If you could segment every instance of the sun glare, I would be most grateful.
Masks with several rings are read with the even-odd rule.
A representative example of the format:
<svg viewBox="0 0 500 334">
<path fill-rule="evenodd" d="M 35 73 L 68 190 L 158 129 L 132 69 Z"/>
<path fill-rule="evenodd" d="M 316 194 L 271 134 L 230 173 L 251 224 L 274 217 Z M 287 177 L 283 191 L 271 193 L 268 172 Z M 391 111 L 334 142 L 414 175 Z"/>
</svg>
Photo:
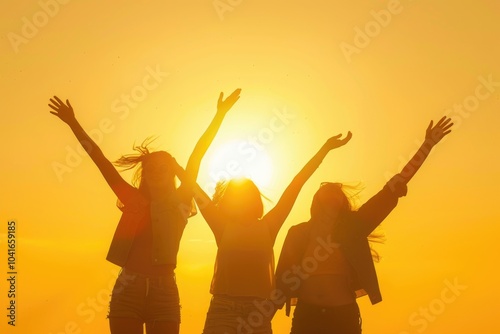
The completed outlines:
<svg viewBox="0 0 500 334">
<path fill-rule="evenodd" d="M 266 151 L 263 147 L 251 142 L 247 140 L 235 140 L 226 143 L 217 148 L 209 160 L 209 174 L 210 180 L 214 185 L 217 181 L 234 178 L 245 177 L 252 179 L 259 188 L 268 186 L 272 178 L 273 169 L 271 160 Z"/>
</svg>

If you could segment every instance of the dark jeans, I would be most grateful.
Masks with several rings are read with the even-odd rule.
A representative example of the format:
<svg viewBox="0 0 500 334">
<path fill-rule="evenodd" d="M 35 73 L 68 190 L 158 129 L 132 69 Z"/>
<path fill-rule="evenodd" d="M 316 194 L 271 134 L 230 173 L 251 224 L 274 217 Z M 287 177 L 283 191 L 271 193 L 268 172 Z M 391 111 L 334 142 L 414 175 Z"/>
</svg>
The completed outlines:
<svg viewBox="0 0 500 334">
<path fill-rule="evenodd" d="M 299 300 L 295 309 L 293 316 L 291 334 L 361 334 L 361 319 L 357 303 L 332 307 L 323 307 L 304 303 Z"/>
</svg>

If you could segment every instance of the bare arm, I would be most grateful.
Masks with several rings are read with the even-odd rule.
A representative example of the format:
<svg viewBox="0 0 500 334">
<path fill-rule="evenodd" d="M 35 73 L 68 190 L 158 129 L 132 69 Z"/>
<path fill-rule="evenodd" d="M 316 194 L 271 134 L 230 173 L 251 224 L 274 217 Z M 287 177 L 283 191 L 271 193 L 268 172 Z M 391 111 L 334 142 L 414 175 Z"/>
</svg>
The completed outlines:
<svg viewBox="0 0 500 334">
<path fill-rule="evenodd" d="M 195 185 L 202 159 L 215 137 L 219 129 L 226 114 L 236 102 L 240 96 L 241 89 L 236 89 L 230 96 L 223 100 L 223 92 L 220 93 L 217 105 L 217 112 L 210 124 L 198 141 L 188 161 L 185 172 L 177 173 L 181 181 L 181 189 L 184 189 L 183 195 L 186 199 L 192 197 L 192 190 Z"/>
<path fill-rule="evenodd" d="M 68 125 L 80 143 L 100 170 L 106 181 L 115 193 L 122 203 L 126 204 L 126 193 L 134 188 L 124 180 L 112 164 L 104 155 L 97 145 L 84 130 L 76 119 L 74 111 L 68 99 L 65 103 L 55 95 L 54 97 L 50 99 L 51 104 L 48 106 L 53 110 L 49 112 L 56 116 Z"/>
<path fill-rule="evenodd" d="M 369 234 L 379 225 L 396 206 L 399 198 L 406 195 L 407 191 L 407 184 L 419 169 L 428 156 L 433 147 L 440 142 L 442 138 L 451 132 L 452 123 L 450 123 L 451 119 L 443 116 L 433 128 L 433 121 L 431 121 L 426 131 L 424 142 L 416 153 L 412 158 L 405 166 L 400 173 L 391 178 L 382 190 L 365 203 L 358 211 L 358 215 L 365 226 L 364 231 L 365 236 Z"/>
<path fill-rule="evenodd" d="M 241 89 L 236 89 L 227 99 L 223 100 L 223 92 L 220 93 L 217 105 L 217 112 L 213 120 L 198 141 L 188 161 L 187 166 L 185 171 L 177 164 L 177 174 L 181 182 L 180 190 L 183 203 L 188 207 L 193 195 L 203 216 L 214 233 L 218 243 L 223 230 L 222 221 L 219 216 L 216 208 L 209 197 L 196 182 L 201 161 L 218 131 L 226 114 L 236 102 L 240 96 Z"/>
<path fill-rule="evenodd" d="M 200 210 L 202 215 L 214 234 L 217 243 L 218 245 L 221 237 L 224 229 L 224 225 L 225 219 L 223 219 L 214 204 L 210 198 L 196 182 L 184 181 L 184 184 L 190 183 L 190 189 L 189 196 L 194 197 L 195 200 Z M 182 203 L 182 209 L 186 215 L 186 219 L 187 218 L 191 209 L 190 203 Z M 180 165 L 177 164 L 178 175 L 181 180 L 185 179 L 186 175 L 185 172 Z"/>
<path fill-rule="evenodd" d="M 443 116 L 433 128 L 433 121 L 431 120 L 429 125 L 426 130 L 425 139 L 423 143 L 419 149 L 412 158 L 405 166 L 402 170 L 400 174 L 401 178 L 397 181 L 401 181 L 407 184 L 416 173 L 422 165 L 435 145 L 441 141 L 441 139 L 451 132 L 451 128 L 453 124 L 450 118 Z"/>
<path fill-rule="evenodd" d="M 217 244 L 219 245 L 224 230 L 226 219 L 222 216 L 210 198 L 197 183 L 194 189 L 194 197 L 202 215 L 206 221 L 213 233 L 215 237 Z"/>
<path fill-rule="evenodd" d="M 328 153 L 333 149 L 343 146 L 353 137 L 350 131 L 347 135 L 344 139 L 340 139 L 341 135 L 340 134 L 329 139 L 327 141 L 321 148 L 309 161 L 293 179 L 291 183 L 286 188 L 275 207 L 263 217 L 263 221 L 268 224 L 273 239 L 276 237 L 280 229 L 291 210 L 300 191 L 305 183 L 319 166 Z"/>
</svg>

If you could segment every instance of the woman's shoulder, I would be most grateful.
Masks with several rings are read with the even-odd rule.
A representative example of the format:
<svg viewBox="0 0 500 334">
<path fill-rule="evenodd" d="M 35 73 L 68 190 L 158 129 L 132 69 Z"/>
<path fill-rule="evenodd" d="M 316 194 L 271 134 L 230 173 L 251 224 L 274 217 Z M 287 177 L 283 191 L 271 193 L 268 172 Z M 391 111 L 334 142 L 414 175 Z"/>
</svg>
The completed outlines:
<svg viewBox="0 0 500 334">
<path fill-rule="evenodd" d="M 117 205 L 120 210 L 124 212 L 137 212 L 143 210 L 148 207 L 149 207 L 150 201 L 143 195 L 139 189 L 132 186 L 126 188 L 126 190 L 122 192 L 121 196 L 118 197 Z"/>
</svg>

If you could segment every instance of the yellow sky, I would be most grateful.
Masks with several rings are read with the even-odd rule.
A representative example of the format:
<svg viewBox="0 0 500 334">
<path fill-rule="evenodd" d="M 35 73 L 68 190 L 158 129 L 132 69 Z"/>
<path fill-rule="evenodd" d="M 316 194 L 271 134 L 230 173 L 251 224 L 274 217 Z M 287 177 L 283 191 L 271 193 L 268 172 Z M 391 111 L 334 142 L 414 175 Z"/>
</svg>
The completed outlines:
<svg viewBox="0 0 500 334">
<path fill-rule="evenodd" d="M 308 219 L 309 202 L 320 181 L 363 182 L 362 203 L 372 195 L 406 162 L 422 141 L 428 122 L 447 113 L 457 123 L 452 133 L 435 150 L 409 185 L 409 191 L 383 225 L 388 240 L 379 249 L 384 259 L 377 267 L 384 302 L 372 307 L 366 298 L 359 299 L 365 332 L 390 334 L 439 333 L 492 333 L 500 302 L 496 285 L 499 224 L 498 199 L 500 161 L 497 157 L 500 98 L 499 2 L 494 0 L 466 1 L 393 0 L 387 1 L 313 1 L 216 0 L 123 2 L 107 1 L 24 0 L 2 4 L 0 30 L 4 37 L 0 43 L 2 106 L 0 128 L 3 145 L 0 245 L 5 251 L 8 220 L 16 220 L 17 252 L 17 327 L 8 326 L 5 315 L 0 323 L 1 333 L 107 333 L 107 300 L 118 269 L 104 259 L 119 216 L 114 196 L 88 157 L 81 150 L 69 129 L 47 111 L 46 103 L 53 94 L 70 99 L 82 126 L 93 135 L 109 160 L 130 152 L 133 143 L 157 134 L 156 148 L 167 150 L 184 166 L 196 141 L 213 117 L 219 92 L 242 88 L 241 98 L 229 114 L 201 166 L 199 183 L 209 191 L 214 175 L 232 171 L 235 164 L 262 179 L 261 191 L 275 203 L 286 185 L 331 134 L 353 132 L 350 144 L 331 153 L 306 185 L 278 237 L 275 250 L 278 254 L 288 227 Z M 210 230 L 199 214 L 189 221 L 181 245 L 177 275 L 182 305 L 181 334 L 201 333 L 210 297 L 208 292 L 216 249 Z M 288 333 L 291 321 L 281 311 L 272 322 L 275 333 Z M 9 307 L 7 279 L 0 282 L 0 309 Z M 4 250 L 0 260 L 6 277 L 8 256 Z"/>
</svg>

